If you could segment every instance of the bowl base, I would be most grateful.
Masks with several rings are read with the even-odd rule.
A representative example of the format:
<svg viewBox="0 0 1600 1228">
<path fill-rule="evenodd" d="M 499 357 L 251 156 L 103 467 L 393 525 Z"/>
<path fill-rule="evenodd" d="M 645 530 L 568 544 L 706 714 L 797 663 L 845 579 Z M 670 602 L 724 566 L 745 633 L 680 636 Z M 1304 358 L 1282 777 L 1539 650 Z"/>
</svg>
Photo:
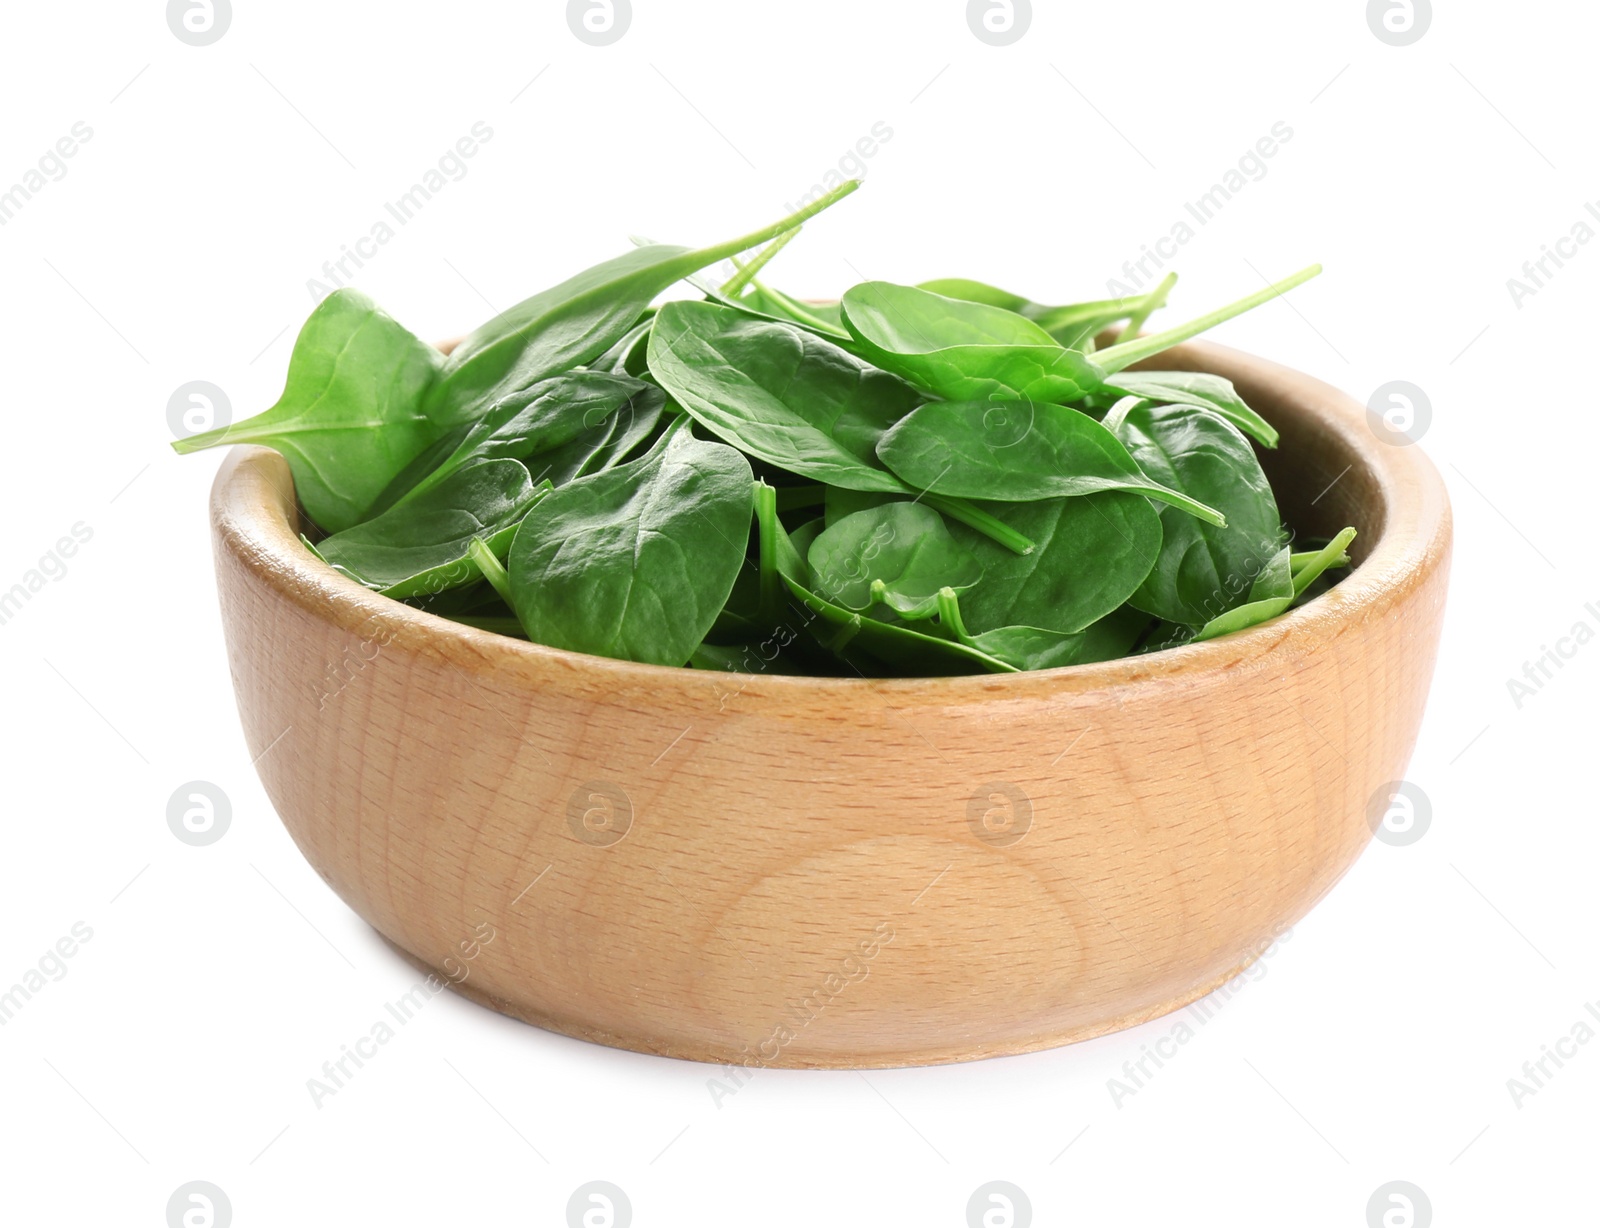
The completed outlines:
<svg viewBox="0 0 1600 1228">
<path fill-rule="evenodd" d="M 459 996 L 479 1006 L 536 1028 L 587 1042 L 647 1055 L 709 1064 L 784 1069 L 851 1070 L 893 1069 L 953 1064 L 1044 1051 L 1126 1030 L 1175 1012 L 1203 998 L 1244 974 L 1260 957 L 1252 955 L 1226 973 L 1157 1005 L 1070 1029 L 1041 1033 L 1033 1037 L 998 1044 L 935 1048 L 913 1054 L 903 1052 L 815 1053 L 793 1052 L 793 1045 L 782 1051 L 776 1060 L 750 1062 L 748 1049 L 742 1052 L 705 1045 L 675 1043 L 647 1036 L 620 1035 L 526 1009 L 449 976 L 375 929 L 383 943 L 422 975 L 436 977 Z"/>
</svg>

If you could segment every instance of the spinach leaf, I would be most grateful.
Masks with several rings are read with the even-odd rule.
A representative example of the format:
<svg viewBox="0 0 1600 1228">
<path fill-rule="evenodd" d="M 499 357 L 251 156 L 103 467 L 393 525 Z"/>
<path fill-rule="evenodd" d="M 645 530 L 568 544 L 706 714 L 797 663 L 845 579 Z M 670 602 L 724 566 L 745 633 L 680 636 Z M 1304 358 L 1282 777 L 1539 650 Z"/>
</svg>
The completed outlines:
<svg viewBox="0 0 1600 1228">
<path fill-rule="evenodd" d="M 474 332 L 452 353 L 448 369 L 431 390 L 427 404 L 432 416 L 448 425 L 474 420 L 496 401 L 547 376 L 590 362 L 622 339 L 659 294 L 696 271 L 776 237 L 837 202 L 860 185 L 852 180 L 776 223 L 729 242 L 694 250 L 668 244 L 639 248 L 591 268 L 507 310 Z"/>
<path fill-rule="evenodd" d="M 1224 524 L 1223 514 L 1181 491 L 1168 488 L 1144 474 L 1118 438 L 1089 415 L 1064 406 L 1025 401 L 945 402 L 927 403 L 899 421 L 878 441 L 877 456 L 899 477 L 912 486 L 941 495 L 1017 502 L 1125 490 L 1155 498 L 1214 524 Z"/>
<path fill-rule="evenodd" d="M 614 409 L 609 415 L 587 427 L 576 437 L 564 445 L 538 453 L 529 463 L 538 475 L 559 486 L 578 477 L 612 468 L 633 458 L 657 433 L 670 415 L 665 395 L 656 385 L 648 385 Z"/>
<path fill-rule="evenodd" d="M 1161 552 L 1148 577 L 1129 601 L 1158 619 L 1198 626 L 1224 611 L 1244 585 L 1281 546 L 1281 522 L 1273 492 L 1249 442 L 1234 427 L 1208 410 L 1189 405 L 1143 405 L 1127 414 L 1116 432 L 1142 471 L 1164 484 L 1218 509 L 1226 517 L 1226 525 L 1212 525 L 1168 506 L 1159 510 L 1163 535 Z"/>
<path fill-rule="evenodd" d="M 940 623 L 954 634 L 959 642 L 1004 661 L 1019 670 L 1056 668 L 1077 663 L 1083 650 L 1085 637 L 1082 633 L 1070 634 L 1025 626 L 1005 626 L 974 636 L 966 629 L 955 589 L 945 587 L 936 594 L 936 605 Z"/>
<path fill-rule="evenodd" d="M 997 307 L 1017 313 L 1037 324 L 1060 344 L 1068 348 L 1092 351 L 1094 338 L 1101 331 L 1140 312 L 1145 316 L 1164 305 L 1171 282 L 1165 281 L 1147 295 L 1056 306 L 1048 306 L 980 282 L 952 277 L 919 283 L 917 288 L 955 299 Z"/>
<path fill-rule="evenodd" d="M 515 459 L 491 459 L 463 467 L 416 500 L 323 539 L 314 549 L 326 563 L 362 584 L 398 598 L 438 593 L 482 580 L 481 570 L 471 560 L 471 544 L 481 537 L 496 554 L 504 554 L 520 522 L 540 496 L 525 466 Z"/>
<path fill-rule="evenodd" d="M 1141 584 L 1157 558 L 1161 543 L 1160 520 L 1148 500 L 1138 495 L 1112 492 L 1036 502 L 981 505 L 1039 544 L 1033 554 L 1019 557 L 963 526 L 952 526 L 952 534 L 976 557 L 983 570 L 983 580 L 961 598 L 966 623 L 979 632 L 1010 626 L 1029 626 L 1068 635 L 1086 629 L 1122 606 Z"/>
<path fill-rule="evenodd" d="M 680 426 L 640 460 L 571 481 L 546 498 L 537 516 L 527 518 L 512 543 L 507 563 L 515 611 L 532 640 L 550 646 L 627 660 L 682 666 L 716 620 L 744 563 L 752 511 L 752 475 L 745 457 L 723 444 L 698 440 Z"/>
<path fill-rule="evenodd" d="M 312 521 L 332 534 L 361 522 L 395 476 L 445 432 L 424 410 L 424 398 L 445 360 L 437 350 L 419 340 L 359 292 L 344 288 L 329 295 L 312 313 L 297 337 L 283 394 L 271 408 L 245 421 L 176 441 L 173 446 L 180 454 L 225 444 L 254 443 L 276 448 L 289 463 L 299 500 Z"/>
<path fill-rule="evenodd" d="M 774 536 L 776 568 L 795 599 L 809 612 L 808 630 L 823 647 L 860 668 L 863 658 L 880 673 L 884 669 L 916 675 L 934 667 L 946 672 L 1016 672 L 1015 666 L 955 640 L 929 635 L 846 609 L 811 589 L 811 579 L 805 555 L 823 528 L 820 518 L 799 527 L 791 538 L 774 513 L 759 522 L 760 531 Z"/>
<path fill-rule="evenodd" d="M 875 369 L 827 340 L 794 326 L 754 318 L 738 310 L 711 303 L 682 301 L 667 304 L 660 312 L 650 340 L 649 369 L 670 396 L 711 433 L 755 457 L 799 475 L 842 488 L 913 494 L 879 463 L 873 452 L 883 431 L 914 408 L 921 398 L 901 380 Z"/>
<path fill-rule="evenodd" d="M 1107 377 L 1266 302 L 1320 273 L 1320 266 L 1312 266 L 1273 285 L 1171 330 L 1119 343 L 1096 353 L 1094 358 L 1064 347 L 1039 325 L 1003 308 L 957 300 L 923 290 L 880 282 L 863 283 L 846 292 L 843 301 L 845 322 L 867 358 L 933 395 L 959 401 L 1010 398 L 1060 402 L 1074 401 L 1103 387 Z"/>
<path fill-rule="evenodd" d="M 1356 529 L 1346 528 L 1324 548 L 1317 552 L 1296 571 L 1291 568 L 1291 549 L 1286 546 L 1275 555 L 1253 584 L 1245 603 L 1208 621 L 1193 637 L 1196 642 L 1211 639 L 1265 622 L 1282 614 L 1329 567 L 1335 565 L 1356 535 Z"/>
<path fill-rule="evenodd" d="M 619 409 L 636 397 L 654 390 L 637 379 L 600 372 L 577 370 L 544 379 L 501 400 L 467 430 L 457 447 L 437 464 L 430 473 L 397 502 L 398 507 L 422 496 L 464 465 L 476 460 L 504 457 L 521 460 L 571 442 L 587 430 L 609 423 Z"/>
<path fill-rule="evenodd" d="M 1222 377 L 1205 373 L 1178 371 L 1125 371 L 1108 378 L 1105 387 L 1111 393 L 1129 394 L 1160 403 L 1190 405 L 1216 413 L 1244 433 L 1269 448 L 1276 448 L 1279 439 L 1278 432 L 1243 401 L 1230 381 Z"/>
<path fill-rule="evenodd" d="M 641 319 L 617 342 L 606 352 L 587 364 L 589 369 L 613 374 L 637 377 L 647 371 L 645 352 L 656 309 L 652 307 L 646 311 Z"/>
<path fill-rule="evenodd" d="M 974 556 L 958 543 L 937 512 L 919 503 L 897 501 L 858 511 L 825 528 L 808 550 L 808 561 L 814 589 L 849 610 L 864 611 L 882 602 L 904 619 L 927 619 L 935 615 L 940 589 L 964 591 L 981 581 L 984 572 Z"/>
<path fill-rule="evenodd" d="M 957 401 L 979 401 L 994 398 L 1031 399 L 1048 402 L 1072 401 L 1101 385 L 1105 372 L 1082 352 L 1065 348 L 1039 325 L 1005 308 L 958 300 L 924 290 L 882 282 L 866 282 L 847 291 L 842 301 L 845 324 L 868 359 L 931 395 Z"/>
</svg>

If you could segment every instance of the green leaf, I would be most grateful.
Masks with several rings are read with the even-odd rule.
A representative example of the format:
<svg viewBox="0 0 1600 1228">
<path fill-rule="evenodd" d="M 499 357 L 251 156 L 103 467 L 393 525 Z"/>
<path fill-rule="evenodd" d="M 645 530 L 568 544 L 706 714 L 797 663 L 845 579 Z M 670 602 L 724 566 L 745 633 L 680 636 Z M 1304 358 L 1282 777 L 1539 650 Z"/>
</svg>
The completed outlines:
<svg viewBox="0 0 1600 1228">
<path fill-rule="evenodd" d="M 917 288 L 958 300 L 989 305 L 1014 312 L 1034 322 L 1060 344 L 1068 348 L 1091 351 L 1093 340 L 1099 332 L 1142 311 L 1146 313 L 1164 305 L 1167 285 L 1161 286 L 1147 295 L 1056 306 L 1045 305 L 980 282 L 958 278 L 920 282 Z"/>
<path fill-rule="evenodd" d="M 1286 546 L 1276 554 L 1252 586 L 1246 602 L 1208 622 L 1193 636 L 1196 642 L 1213 638 L 1263 623 L 1283 613 L 1329 568 L 1347 562 L 1345 550 L 1358 534 L 1354 528 L 1346 528 L 1320 550 L 1304 558 L 1298 569 L 1293 566 L 1291 549 Z"/>
<path fill-rule="evenodd" d="M 529 518 L 513 540 L 508 561 L 515 610 L 532 640 L 558 648 L 662 665 L 684 665 L 716 620 L 744 563 L 752 511 L 752 474 L 745 458 L 723 444 L 696 440 L 687 429 L 677 429 L 643 459 L 570 482 L 547 497 L 537 516 Z"/>
<path fill-rule="evenodd" d="M 666 244 L 639 248 L 591 268 L 503 312 L 466 338 L 451 356 L 449 368 L 430 393 L 428 405 L 435 418 L 450 425 L 476 419 L 501 397 L 553 374 L 588 363 L 623 339 L 656 297 L 692 273 L 780 235 L 854 191 L 860 184 L 852 180 L 776 223 L 729 242 L 695 250 Z"/>
<path fill-rule="evenodd" d="M 577 370 L 544 379 L 497 402 L 469 428 L 455 449 L 396 504 L 401 507 L 429 491 L 463 466 L 477 460 L 503 458 L 523 460 L 569 443 L 585 432 L 608 423 L 622 406 L 645 393 L 659 395 L 651 386 L 630 377 L 600 372 Z"/>
<path fill-rule="evenodd" d="M 632 459 L 656 436 L 670 416 L 665 394 L 657 387 L 651 384 L 615 408 L 608 416 L 586 428 L 576 437 L 562 446 L 539 453 L 529 461 L 537 475 L 559 486 L 579 477 L 613 468 Z"/>
<path fill-rule="evenodd" d="M 1193 638 L 1197 643 L 1265 622 L 1288 609 L 1295 596 L 1294 580 L 1290 568 L 1290 549 L 1285 547 L 1275 554 L 1254 580 L 1245 602 L 1206 622 Z"/>
<path fill-rule="evenodd" d="M 253 418 L 173 443 L 180 454 L 225 444 L 261 444 L 279 450 L 290 465 L 298 498 L 313 522 L 334 534 L 361 522 L 392 480 L 445 432 L 424 410 L 424 398 L 445 360 L 438 351 L 419 340 L 358 291 L 341 288 L 323 300 L 302 327 L 292 353 L 284 392 L 274 406 Z"/>
<path fill-rule="evenodd" d="M 1130 600 L 1136 607 L 1164 620 L 1198 626 L 1226 610 L 1245 585 L 1281 547 L 1281 521 L 1274 494 L 1249 442 L 1232 426 L 1209 410 L 1189 405 L 1142 405 L 1127 414 L 1116 432 L 1142 471 L 1154 479 L 1222 512 L 1228 523 L 1217 527 L 1167 506 L 1160 509 L 1163 538 L 1161 552 L 1149 576 Z"/>
<path fill-rule="evenodd" d="M 966 628 L 954 588 L 945 587 L 936 594 L 936 607 L 941 625 L 953 632 L 959 642 L 1000 659 L 1020 670 L 1058 668 L 1078 663 L 1084 644 L 1084 634 L 1068 634 L 1027 626 L 1006 626 L 973 636 Z"/>
<path fill-rule="evenodd" d="M 875 619 L 833 603 L 810 588 L 811 578 L 804 556 L 823 527 L 820 517 L 800 527 L 791 538 L 775 515 L 760 520 L 760 531 L 775 536 L 777 569 L 794 598 L 810 613 L 809 629 L 820 644 L 847 661 L 860 662 L 863 653 L 875 667 L 911 676 L 924 675 L 931 669 L 947 672 L 1015 672 L 1016 667 L 988 654 L 955 641 L 923 633 Z"/>
<path fill-rule="evenodd" d="M 649 369 L 665 390 L 711 433 L 751 455 L 796 474 L 839 487 L 897 493 L 912 493 L 879 463 L 873 451 L 884 430 L 916 406 L 920 398 L 910 387 L 818 336 L 794 326 L 752 318 L 741 311 L 711 303 L 679 301 L 662 307 L 650 340 Z"/>
<path fill-rule="evenodd" d="M 1163 501 L 1214 523 L 1223 524 L 1223 514 L 1179 491 L 1169 489 L 1145 475 L 1116 436 L 1087 414 L 1062 406 L 1027 401 L 945 402 L 924 404 L 885 433 L 878 445 L 878 457 L 899 477 L 915 488 L 949 496 L 1019 502 L 1124 490 Z"/>
<path fill-rule="evenodd" d="M 813 590 L 849 610 L 864 611 L 882 602 L 905 619 L 928 619 L 936 613 L 938 595 L 942 587 L 964 592 L 984 577 L 976 558 L 956 540 L 938 512 L 919 503 L 896 501 L 858 511 L 825 528 L 807 552 Z"/>
<path fill-rule="evenodd" d="M 1082 631 L 1122 606 L 1141 584 L 1157 558 L 1161 543 L 1160 519 L 1148 500 L 1138 495 L 1112 492 L 1037 502 L 981 505 L 1038 543 L 1032 555 L 1018 556 L 964 526 L 952 526 L 952 534 L 976 557 L 983 570 L 983 580 L 961 598 L 965 621 L 977 633 L 1012 626 L 1026 626 L 1066 635 Z"/>
<path fill-rule="evenodd" d="M 1192 405 L 1218 414 L 1240 430 L 1269 448 L 1275 448 L 1279 440 L 1278 432 L 1243 401 L 1230 381 L 1222 377 L 1206 373 L 1179 371 L 1125 371 L 1106 379 L 1106 389 L 1114 393 L 1125 393 L 1158 403 Z"/>
<path fill-rule="evenodd" d="M 1004 308 L 950 298 L 924 290 L 882 282 L 868 282 L 849 289 L 842 301 L 845 323 L 868 359 L 931 395 L 957 401 L 1015 398 L 1057 402 L 1072 401 L 1101 386 L 1105 373 L 1080 351 L 1065 348 L 1040 326 Z"/>
<path fill-rule="evenodd" d="M 495 553 L 503 555 L 524 516 L 540 496 L 523 463 L 512 459 L 493 459 L 466 466 L 411 503 L 394 508 L 375 518 L 325 538 L 315 549 L 328 564 L 362 584 L 398 598 L 438 593 L 481 580 L 483 575 L 470 558 L 473 539 L 482 538 Z"/>
</svg>

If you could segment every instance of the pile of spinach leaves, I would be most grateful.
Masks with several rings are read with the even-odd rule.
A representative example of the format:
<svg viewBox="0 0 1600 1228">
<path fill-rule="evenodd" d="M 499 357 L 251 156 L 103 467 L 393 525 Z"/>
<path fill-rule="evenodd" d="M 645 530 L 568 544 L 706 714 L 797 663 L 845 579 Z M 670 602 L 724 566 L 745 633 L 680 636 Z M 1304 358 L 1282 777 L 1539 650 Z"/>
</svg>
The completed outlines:
<svg viewBox="0 0 1600 1228">
<path fill-rule="evenodd" d="M 653 664 L 739 671 L 912 676 L 1047 668 L 1103 660 L 1221 635 L 1273 618 L 1326 585 L 1326 570 L 1347 564 L 1352 528 L 1314 549 L 1294 551 L 1255 449 L 1276 447 L 1278 434 L 1219 376 L 1130 368 L 1315 276 L 1315 267 L 1174 330 L 1139 335 L 1172 286 L 1126 299 L 1048 307 L 969 279 L 854 285 L 836 305 L 799 302 L 756 276 L 803 223 L 859 186 L 851 182 L 771 226 L 709 248 L 643 244 L 500 313 L 444 357 L 352 289 L 333 292 L 300 330 L 281 400 L 256 418 L 177 442 L 180 453 L 231 443 L 267 444 L 286 456 L 308 524 L 307 549 L 358 583 L 460 622 L 575 651 Z M 683 281 L 700 295 L 655 305 Z"/>
</svg>

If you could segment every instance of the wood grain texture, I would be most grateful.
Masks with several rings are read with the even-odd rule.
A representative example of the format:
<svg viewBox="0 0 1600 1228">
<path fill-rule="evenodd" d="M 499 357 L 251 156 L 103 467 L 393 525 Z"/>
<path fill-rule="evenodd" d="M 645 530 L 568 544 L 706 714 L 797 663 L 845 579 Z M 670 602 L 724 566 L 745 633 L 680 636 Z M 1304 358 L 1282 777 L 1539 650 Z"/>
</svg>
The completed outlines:
<svg viewBox="0 0 1600 1228">
<path fill-rule="evenodd" d="M 1331 592 L 1265 627 L 1143 658 L 1012 676 L 880 681 L 709 674 L 589 658 L 468 629 L 370 593 L 318 563 L 299 543 L 289 470 L 276 452 L 238 447 L 219 471 L 211 506 L 220 599 L 242 724 L 267 792 L 304 855 L 357 914 L 424 965 L 464 975 L 459 991 L 531 1023 L 606 1044 L 698 1060 L 775 1066 L 872 1067 L 955 1061 L 1055 1046 L 1134 1024 L 1180 1006 L 1230 978 L 1331 888 L 1369 840 L 1368 800 L 1404 773 L 1431 679 L 1446 590 L 1451 528 L 1443 484 L 1419 449 L 1379 442 L 1359 405 L 1314 379 L 1212 344 L 1189 343 L 1158 364 L 1225 374 L 1283 434 L 1281 450 L 1265 457 L 1287 515 L 1303 534 L 1357 525 L 1356 569 Z M 484 921 L 496 937 L 463 957 Z"/>
</svg>

